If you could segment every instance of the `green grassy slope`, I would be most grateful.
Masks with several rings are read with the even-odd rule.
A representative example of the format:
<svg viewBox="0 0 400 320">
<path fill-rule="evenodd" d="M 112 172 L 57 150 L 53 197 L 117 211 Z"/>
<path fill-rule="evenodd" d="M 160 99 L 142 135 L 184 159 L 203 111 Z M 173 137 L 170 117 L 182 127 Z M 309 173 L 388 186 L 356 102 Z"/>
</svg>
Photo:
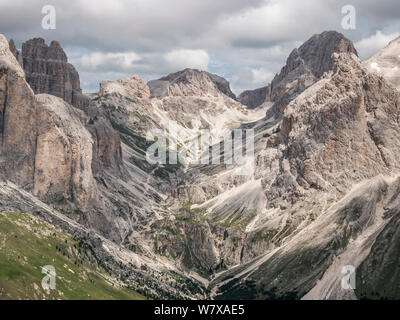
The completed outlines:
<svg viewBox="0 0 400 320">
<path fill-rule="evenodd" d="M 141 299 L 145 298 L 133 290 L 123 287 L 103 270 L 98 265 L 88 249 L 78 241 L 68 236 L 41 219 L 28 214 L 0 212 L 0 299 Z M 42 287 L 41 283 L 46 274 L 42 274 L 42 266 L 53 265 L 56 271 L 56 289 L 45 291 Z"/>
</svg>

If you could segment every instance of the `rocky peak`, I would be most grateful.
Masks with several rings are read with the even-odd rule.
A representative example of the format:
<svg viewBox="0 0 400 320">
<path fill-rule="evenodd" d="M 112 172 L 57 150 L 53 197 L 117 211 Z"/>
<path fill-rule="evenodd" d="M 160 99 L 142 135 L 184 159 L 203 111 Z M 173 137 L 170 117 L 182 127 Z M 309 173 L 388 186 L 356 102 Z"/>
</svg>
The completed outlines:
<svg viewBox="0 0 400 320">
<path fill-rule="evenodd" d="M 68 61 L 66 54 L 57 41 L 52 41 L 49 47 L 46 43 L 44 39 L 40 38 L 35 38 L 25 42 L 22 46 L 22 50 L 24 58 L 29 58 L 39 60 L 39 59 L 48 60 L 56 60 L 60 62 L 64 62 L 67 63 Z"/>
<path fill-rule="evenodd" d="M 167 96 L 179 96 L 181 95 L 186 96 L 209 95 L 216 96 L 221 93 L 235 100 L 236 98 L 230 87 L 229 82 L 225 79 L 217 75 L 204 71 L 188 68 L 178 72 L 170 74 L 157 80 L 148 81 L 152 97 L 157 97 L 161 98 Z"/>
<path fill-rule="evenodd" d="M 84 208 L 90 204 L 95 196 L 96 190 L 92 174 L 92 160 L 93 140 L 89 132 L 85 129 L 86 118 L 82 111 L 72 107 L 61 99 L 51 95 L 35 95 L 31 88 L 26 81 L 24 72 L 21 66 L 17 61 L 5 37 L 0 34 L 0 139 L 0 175 L 31 192 L 36 196 L 49 202 L 66 199 Z"/>
<path fill-rule="evenodd" d="M 287 60 L 286 64 L 282 69 L 279 75 L 276 75 L 271 84 L 271 101 L 275 102 L 274 112 L 278 111 L 281 113 L 287 104 L 307 88 L 317 82 L 325 72 L 333 71 L 335 64 L 333 54 L 341 54 L 358 55 L 356 50 L 352 42 L 341 34 L 334 31 L 327 31 L 320 34 L 314 35 L 299 48 L 292 51 Z"/>
<path fill-rule="evenodd" d="M 398 38 L 390 42 L 386 47 L 376 54 L 370 58 L 363 62 L 364 67 L 369 71 L 377 74 L 385 78 L 386 81 L 388 82 L 398 90 L 400 90 L 400 36 Z"/>
<path fill-rule="evenodd" d="M 34 164 L 36 131 L 32 128 L 35 121 L 36 106 L 33 92 L 25 80 L 22 68 L 9 48 L 9 44 L 4 36 L 0 34 L 0 139 L 0 173 L 12 181 L 24 187 L 33 185 L 33 171 L 31 170 Z"/>
<path fill-rule="evenodd" d="M 0 34 L 0 68 L 4 69 L 4 73 L 6 71 L 6 67 L 8 69 L 14 70 L 13 71 L 20 76 L 24 75 L 21 65 L 19 65 L 15 55 L 13 51 L 11 50 L 15 50 L 18 51 L 15 47 L 15 46 L 14 42 L 8 43 L 7 40 L 4 35 Z"/>
<path fill-rule="evenodd" d="M 67 56 L 61 46 L 57 41 L 52 41 L 48 47 L 43 38 L 34 38 L 23 43 L 21 53 L 27 81 L 36 94 L 45 93 L 60 97 L 68 103 L 80 108 L 86 106 L 88 102 L 88 98 L 81 93 L 79 75 L 74 66 L 69 63 Z"/>
<path fill-rule="evenodd" d="M 21 52 L 16 48 L 15 43 L 13 39 L 11 39 L 9 43 L 9 46 L 10 50 L 13 54 L 21 66 L 23 66 L 23 61 Z"/>
<path fill-rule="evenodd" d="M 17 55 L 19 51 L 17 49 L 15 45 L 15 43 L 13 39 L 12 38 L 9 42 L 9 47 L 10 51 L 14 54 L 15 57 Z"/>
<path fill-rule="evenodd" d="M 358 55 L 356 50 L 352 42 L 341 34 L 335 31 L 327 31 L 313 36 L 300 47 L 292 52 L 288 59 L 287 64 L 289 73 L 295 67 L 301 65 L 319 79 L 325 71 L 326 72 L 332 69 L 333 65 L 332 58 L 332 53 L 351 53 Z"/>
<path fill-rule="evenodd" d="M 252 109 L 257 107 L 267 101 L 271 101 L 276 103 L 275 107 L 272 111 L 282 110 L 289 102 L 308 87 L 316 82 L 327 72 L 334 68 L 334 60 L 332 56 L 333 53 L 342 53 L 355 54 L 357 57 L 357 52 L 352 42 L 341 34 L 335 31 L 327 31 L 313 36 L 297 49 L 293 50 L 287 59 L 286 64 L 281 70 L 280 74 L 275 76 L 271 84 L 267 86 L 253 90 L 244 91 L 238 98 L 241 103 Z"/>
</svg>

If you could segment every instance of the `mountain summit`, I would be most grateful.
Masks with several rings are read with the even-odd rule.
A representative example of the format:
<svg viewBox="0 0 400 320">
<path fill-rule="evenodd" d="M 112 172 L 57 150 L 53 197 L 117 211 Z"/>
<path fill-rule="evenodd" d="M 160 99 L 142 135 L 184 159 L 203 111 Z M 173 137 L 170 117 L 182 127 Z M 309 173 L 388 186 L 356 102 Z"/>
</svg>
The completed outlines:
<svg viewBox="0 0 400 320">
<path fill-rule="evenodd" d="M 48 46 L 43 38 L 34 38 L 23 43 L 21 52 L 17 50 L 13 40 L 10 40 L 10 48 L 13 53 L 25 71 L 27 81 L 36 94 L 47 93 L 61 98 L 68 103 L 80 108 L 84 108 L 88 103 L 88 98 L 81 92 L 79 74 L 73 65 L 68 62 L 67 56 L 61 46 L 57 41 L 52 41 Z"/>
<path fill-rule="evenodd" d="M 161 98 L 168 95 L 172 96 L 177 95 L 197 96 L 200 95 L 211 95 L 215 96 L 221 93 L 235 100 L 237 98 L 231 90 L 229 82 L 225 79 L 217 75 L 204 71 L 200 71 L 196 69 L 190 69 L 188 68 L 178 72 L 170 74 L 157 80 L 148 81 L 148 85 L 150 88 L 152 97 L 156 97 Z"/>
<path fill-rule="evenodd" d="M 278 104 L 281 109 L 293 98 L 322 77 L 324 73 L 333 70 L 333 62 L 332 53 L 345 53 L 358 55 L 356 50 L 352 42 L 341 34 L 335 31 L 327 31 L 313 36 L 298 48 L 293 50 L 287 59 L 286 64 L 267 87 L 246 91 L 239 96 L 239 101 L 251 108 L 255 108 L 268 100 Z"/>
</svg>

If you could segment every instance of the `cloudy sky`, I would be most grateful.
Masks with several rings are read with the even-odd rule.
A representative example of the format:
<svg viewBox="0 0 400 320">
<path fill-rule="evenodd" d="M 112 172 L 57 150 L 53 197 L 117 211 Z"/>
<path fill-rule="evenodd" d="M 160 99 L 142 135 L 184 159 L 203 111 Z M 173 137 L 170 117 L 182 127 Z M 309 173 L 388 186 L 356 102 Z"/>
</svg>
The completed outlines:
<svg viewBox="0 0 400 320">
<path fill-rule="evenodd" d="M 246 89 L 252 89 L 266 85 L 284 64 L 289 52 L 314 34 L 329 30 L 337 30 L 355 42 L 361 58 L 366 58 L 400 35 L 400 0 L 394 0 L 235 0 L 57 0 L 0 0 L 0 30 L 8 39 L 13 38 L 19 48 L 22 42 L 33 37 L 42 37 L 49 41 L 58 40 L 66 51 L 70 61 L 79 70 L 83 91 L 97 91 L 99 80 L 113 80 L 137 74 L 147 81 L 187 67 L 205 70 L 221 75 L 229 80 L 233 89 L 237 94 Z M 52 5 L 56 10 L 56 30 L 46 30 L 42 29 L 42 8 L 46 5 Z M 343 5 L 353 5 L 356 10 L 356 30 L 346 30 L 342 29 Z"/>
</svg>

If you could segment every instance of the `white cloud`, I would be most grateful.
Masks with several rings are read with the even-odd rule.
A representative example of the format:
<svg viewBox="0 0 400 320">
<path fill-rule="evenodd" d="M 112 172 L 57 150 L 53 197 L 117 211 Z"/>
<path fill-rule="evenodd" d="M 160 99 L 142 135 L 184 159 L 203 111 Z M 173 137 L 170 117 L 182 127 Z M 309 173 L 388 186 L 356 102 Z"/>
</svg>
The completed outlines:
<svg viewBox="0 0 400 320">
<path fill-rule="evenodd" d="M 372 70 L 377 70 L 375 71 L 380 72 L 381 70 L 381 69 L 378 64 L 379 63 L 373 62 L 370 66 Z"/>
<path fill-rule="evenodd" d="M 79 63 L 82 68 L 88 70 L 110 69 L 117 70 L 131 70 L 135 67 L 135 63 L 141 60 L 141 57 L 137 54 L 133 52 L 123 53 L 109 53 L 95 52 L 90 54 L 86 54 L 81 57 Z"/>
<path fill-rule="evenodd" d="M 253 69 L 252 71 L 252 75 L 253 79 L 252 80 L 253 84 L 264 86 L 268 84 L 273 78 L 275 74 L 275 73 L 269 70 L 264 68 L 259 68 L 261 69 Z"/>
<path fill-rule="evenodd" d="M 384 34 L 382 31 L 378 30 L 375 35 L 362 39 L 354 44 L 357 50 L 361 59 L 365 59 L 371 56 L 376 53 L 380 50 L 387 46 L 390 41 L 398 37 L 399 37 L 400 33 L 398 32 L 388 34 Z"/>
<path fill-rule="evenodd" d="M 52 40 L 59 41 L 80 73 L 84 89 L 96 88 L 99 81 L 119 76 L 126 77 L 137 74 L 146 79 L 154 79 L 187 67 L 205 69 L 230 79 L 232 86 L 238 90 L 252 89 L 265 84 L 269 70 L 279 72 L 290 52 L 314 34 L 329 30 L 337 30 L 355 42 L 380 30 L 383 36 L 394 34 L 400 30 L 400 20 L 398 14 L 400 7 L 400 0 L 352 0 L 351 4 L 357 8 L 357 29 L 348 31 L 341 29 L 342 6 L 348 4 L 348 0 L 218 0 L 168 0 L 51 0 L 57 11 L 57 29 L 50 32 L 41 28 L 41 7 L 46 3 L 41 0 L 0 0 L 0 30 L 9 38 L 13 38 L 20 48 L 22 42 L 34 37 L 43 37 L 48 44 Z M 392 39 L 380 39 L 376 38 L 360 40 L 358 49 L 362 57 L 368 56 L 387 44 Z M 176 48 L 189 48 L 194 50 L 178 50 Z M 77 52 L 72 57 L 71 51 Z"/>
<path fill-rule="evenodd" d="M 172 70 L 179 70 L 187 68 L 192 68 L 202 70 L 208 70 L 208 66 L 210 61 L 210 57 L 205 50 L 194 50 L 182 49 L 180 50 L 174 50 L 164 55 L 164 59 Z"/>
<path fill-rule="evenodd" d="M 270 46 L 282 41 L 291 41 L 312 36 L 313 33 L 319 33 L 323 31 L 333 29 L 336 25 L 340 18 L 340 7 L 336 10 L 328 7 L 333 6 L 325 1 L 313 0 L 304 1 L 284 0 L 270 0 L 264 2 L 263 6 L 255 7 L 251 7 L 246 10 L 228 16 L 218 21 L 215 34 L 227 42 L 239 47 L 252 47 L 256 48 Z"/>
</svg>

